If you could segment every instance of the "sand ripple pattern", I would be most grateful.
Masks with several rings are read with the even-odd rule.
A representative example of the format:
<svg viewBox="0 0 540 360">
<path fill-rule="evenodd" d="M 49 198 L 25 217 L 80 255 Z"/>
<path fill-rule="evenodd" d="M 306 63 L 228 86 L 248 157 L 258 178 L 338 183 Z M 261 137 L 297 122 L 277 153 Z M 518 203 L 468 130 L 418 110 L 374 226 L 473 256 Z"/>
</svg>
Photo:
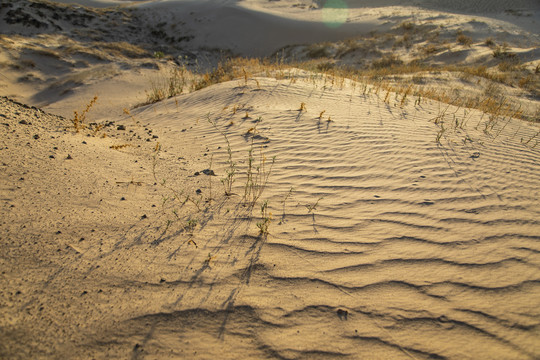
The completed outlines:
<svg viewBox="0 0 540 360">
<path fill-rule="evenodd" d="M 313 359 L 317 358 L 532 359 L 540 357 L 539 327 L 540 319 L 540 151 L 522 145 L 518 138 L 534 129 L 511 123 L 496 139 L 473 129 L 481 114 L 473 115 L 466 130 L 449 131 L 440 144 L 435 141 L 438 128 L 433 122 L 439 105 L 425 101 L 419 106 L 384 103 L 384 94 L 362 95 L 358 89 L 323 88 L 261 78 L 262 88 L 240 86 L 237 82 L 221 84 L 222 92 L 201 91 L 180 99 L 180 112 L 162 109 L 155 120 L 175 129 L 180 121 L 200 119 L 196 127 L 185 135 L 194 139 L 204 137 L 211 149 L 222 147 L 214 156 L 222 174 L 226 159 L 222 135 L 207 125 L 202 114 L 208 113 L 227 132 L 239 166 L 245 165 L 245 155 L 252 136 L 245 133 L 262 117 L 255 142 L 269 158 L 276 155 L 276 163 L 263 199 L 268 199 L 274 216 L 267 240 L 236 233 L 226 242 L 237 252 L 212 281 L 197 288 L 222 300 L 193 306 L 181 301 L 170 311 L 133 319 L 132 324 L 154 323 L 157 343 L 172 342 L 193 353 L 205 343 L 216 343 L 225 348 L 235 339 L 243 345 L 233 350 L 238 358 Z M 179 330 L 200 335 L 198 342 L 187 344 L 176 336 Z M 479 140 L 471 143 L 461 140 L 467 135 Z M 241 109 L 234 115 L 230 109 L 238 103 Z M 302 101 L 308 111 L 298 110 Z M 197 290 L 183 287 L 187 294 Z"/>
</svg>

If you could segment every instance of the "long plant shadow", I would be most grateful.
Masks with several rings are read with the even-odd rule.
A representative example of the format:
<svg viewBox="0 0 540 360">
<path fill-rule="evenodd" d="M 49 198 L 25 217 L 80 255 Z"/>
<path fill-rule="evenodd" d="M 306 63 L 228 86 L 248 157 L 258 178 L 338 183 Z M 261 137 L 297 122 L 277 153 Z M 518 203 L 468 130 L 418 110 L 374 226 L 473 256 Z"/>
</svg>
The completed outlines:
<svg viewBox="0 0 540 360">
<path fill-rule="evenodd" d="M 236 300 L 244 287 L 249 286 L 253 274 L 260 256 L 261 251 L 266 239 L 266 235 L 261 234 L 257 237 L 255 237 L 252 246 L 246 251 L 245 255 L 250 257 L 249 258 L 247 265 L 243 270 L 241 274 L 238 286 L 231 291 L 227 300 L 223 303 L 223 307 L 226 311 L 224 318 L 218 331 L 218 338 L 224 339 L 228 322 L 232 314 L 234 313 Z"/>
</svg>

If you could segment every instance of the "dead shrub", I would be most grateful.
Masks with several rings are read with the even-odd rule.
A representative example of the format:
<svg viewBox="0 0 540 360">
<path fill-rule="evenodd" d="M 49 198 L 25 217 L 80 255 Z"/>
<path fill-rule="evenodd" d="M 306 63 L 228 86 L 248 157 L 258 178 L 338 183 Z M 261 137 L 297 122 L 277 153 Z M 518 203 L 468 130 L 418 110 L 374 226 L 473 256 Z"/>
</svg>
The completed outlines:
<svg viewBox="0 0 540 360">
<path fill-rule="evenodd" d="M 387 55 L 378 60 L 375 60 L 370 66 L 374 69 L 379 69 L 397 67 L 403 65 L 404 62 L 398 56 L 391 54 L 393 55 L 387 56 Z"/>
<path fill-rule="evenodd" d="M 309 58 L 313 59 L 322 58 L 326 58 L 330 56 L 329 45 L 327 44 L 315 44 L 308 47 L 307 50 L 306 56 Z"/>
<path fill-rule="evenodd" d="M 474 40 L 470 37 L 463 34 L 459 34 L 456 39 L 459 44 L 470 47 L 472 45 L 473 41 Z"/>
</svg>

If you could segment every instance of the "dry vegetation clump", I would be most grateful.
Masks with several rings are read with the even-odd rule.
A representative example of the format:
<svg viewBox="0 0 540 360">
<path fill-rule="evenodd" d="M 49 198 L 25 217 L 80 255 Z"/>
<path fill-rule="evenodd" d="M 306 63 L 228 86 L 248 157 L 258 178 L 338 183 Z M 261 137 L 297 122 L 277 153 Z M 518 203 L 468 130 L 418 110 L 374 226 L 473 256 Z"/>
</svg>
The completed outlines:
<svg viewBox="0 0 540 360">
<path fill-rule="evenodd" d="M 493 38 L 490 37 L 488 38 L 484 41 L 484 44 L 490 48 L 494 48 L 496 45 L 493 39 Z"/>
<path fill-rule="evenodd" d="M 414 32 L 416 28 L 416 27 L 415 23 L 408 21 L 400 24 L 399 27 L 405 31 L 403 32 Z"/>
<path fill-rule="evenodd" d="M 215 84 L 243 77 L 245 85 L 247 85 L 249 78 L 258 73 L 263 73 L 267 76 L 271 76 L 271 73 L 283 68 L 282 64 L 280 60 L 273 62 L 269 59 L 249 58 L 238 57 L 234 58 L 229 58 L 219 63 L 217 67 L 213 70 L 200 75 L 198 80 L 193 83 L 193 90 L 198 90 L 209 86 Z"/>
<path fill-rule="evenodd" d="M 432 55 L 440 51 L 441 49 L 441 48 L 431 43 L 429 43 L 422 47 L 422 53 L 426 56 Z"/>
<path fill-rule="evenodd" d="M 473 43 L 473 39 L 470 37 L 462 33 L 459 33 L 457 36 L 456 40 L 458 44 L 470 47 Z"/>
<path fill-rule="evenodd" d="M 332 53 L 331 50 L 331 45 L 327 43 L 324 43 L 320 44 L 315 44 L 308 46 L 306 54 L 308 58 L 313 59 L 326 58 L 330 57 Z"/>
<path fill-rule="evenodd" d="M 493 57 L 500 60 L 513 61 L 519 62 L 519 59 L 517 55 L 517 54 L 510 51 L 508 46 L 505 42 L 503 45 L 499 45 L 494 47 L 493 53 Z"/>
<path fill-rule="evenodd" d="M 93 42 L 92 47 L 108 53 L 114 57 L 118 57 L 122 56 L 128 58 L 143 58 L 150 57 L 150 52 L 138 46 L 124 41 L 118 42 L 104 42 Z"/>
<path fill-rule="evenodd" d="M 381 59 L 373 61 L 371 65 L 371 68 L 376 69 L 393 68 L 397 68 L 401 67 L 405 63 L 398 56 L 391 54 L 393 55 L 386 55 L 381 58 Z"/>
<path fill-rule="evenodd" d="M 100 61 L 116 61 L 120 58 L 137 59 L 146 58 L 150 58 L 151 56 L 150 52 L 143 48 L 137 45 L 122 41 L 119 42 L 95 41 L 88 44 L 72 40 L 63 36 L 56 38 L 46 37 L 47 41 L 56 41 L 59 43 L 54 52 L 57 57 L 68 61 L 70 57 L 80 56 L 93 58 Z M 41 48 L 42 52 L 48 50 Z"/>
<path fill-rule="evenodd" d="M 202 75 L 200 80 L 196 82 L 193 86 L 194 90 L 199 90 L 212 85 L 223 82 L 228 81 L 240 76 L 236 71 L 231 60 L 227 60 L 226 62 L 220 62 L 217 67 L 213 70 Z"/>
<path fill-rule="evenodd" d="M 432 23 L 419 24 L 412 22 L 404 22 L 385 34 L 372 33 L 367 36 L 351 38 L 335 43 L 326 42 L 312 45 L 288 46 L 275 53 L 275 57 L 263 59 L 229 58 L 221 62 L 212 70 L 202 74 L 193 74 L 193 82 L 187 87 L 194 91 L 215 84 L 236 79 L 243 79 L 244 86 L 248 85 L 254 75 L 263 75 L 279 79 L 290 78 L 292 82 L 297 81 L 296 68 L 314 73 L 313 78 L 329 80 L 332 86 L 343 83 L 345 78 L 364 84 L 372 84 L 377 91 L 396 92 L 402 98 L 428 98 L 460 106 L 476 108 L 492 113 L 500 112 L 495 103 L 503 101 L 504 93 L 521 89 L 527 92 L 526 96 L 538 97 L 540 85 L 540 65 L 532 69 L 530 64 L 524 65 L 517 54 L 511 51 L 507 44 L 498 45 L 490 37 L 481 44 L 476 44 L 472 38 L 461 31 L 441 37 L 440 28 Z M 456 44 L 475 49 L 479 46 L 491 47 L 493 59 L 476 63 L 454 64 L 444 59 L 451 59 Z M 152 92 L 151 102 L 168 97 L 164 89 Z M 431 89 L 429 78 L 448 82 L 448 89 L 437 85 Z M 522 116 L 518 105 L 506 101 L 514 116 Z M 452 88 L 451 81 L 460 81 L 471 91 Z M 439 75 L 444 72 L 448 74 L 449 81 Z M 534 117 L 523 114 L 530 119 Z"/>
<path fill-rule="evenodd" d="M 297 62 L 290 62 L 286 65 L 280 60 L 275 62 L 265 59 L 230 58 L 221 63 L 212 71 L 196 76 L 191 86 L 192 90 L 198 90 L 213 84 L 236 79 L 242 79 L 245 86 L 254 74 L 263 74 L 280 79 L 287 78 L 296 81 L 295 76 L 291 69 L 301 69 L 318 74 L 323 78 L 328 79 L 332 85 L 337 84 L 343 84 L 345 78 L 361 83 L 372 84 L 377 91 L 394 92 L 402 98 L 401 105 L 405 103 L 406 99 L 414 97 L 431 99 L 462 107 L 478 109 L 487 113 L 500 115 L 502 110 L 499 105 L 504 102 L 504 115 L 510 114 L 514 117 L 522 117 L 533 121 L 534 117 L 526 114 L 521 109 L 519 104 L 511 102 L 504 98 L 504 91 L 502 86 L 519 86 L 523 89 L 531 92 L 534 96 L 538 96 L 537 86 L 540 80 L 539 75 L 531 71 L 519 67 L 517 71 L 506 73 L 481 65 L 471 66 L 450 65 L 438 66 L 428 65 L 417 59 L 407 63 L 395 55 L 389 55 L 373 62 L 369 68 L 357 68 L 338 65 L 328 59 Z M 450 72 L 473 84 L 483 84 L 485 90 L 479 95 L 455 92 L 451 89 L 426 87 L 426 77 L 440 73 L 443 71 Z M 154 98 L 158 101 L 166 97 L 162 91 Z"/>
<path fill-rule="evenodd" d="M 71 120 L 73 124 L 74 128 L 77 133 L 79 132 L 86 127 L 85 123 L 87 114 L 93 106 L 97 101 L 98 100 L 98 96 L 94 96 L 94 97 L 86 106 L 84 110 L 79 113 L 78 111 L 74 111 L 74 116 L 72 120 Z"/>
<path fill-rule="evenodd" d="M 194 73 L 181 65 L 176 65 L 168 71 L 167 75 L 156 78 L 151 80 L 150 89 L 146 91 L 147 101 L 141 105 L 151 104 L 162 100 L 176 96 L 187 90 L 196 91 L 212 85 L 240 78 L 244 78 L 244 85 L 246 85 L 254 73 L 265 73 L 268 77 L 274 71 L 281 68 L 268 60 L 241 58 L 229 58 L 219 63 L 214 69 L 201 74 Z M 258 81 L 254 78 L 254 83 L 258 86 Z"/>
<path fill-rule="evenodd" d="M 169 70 L 167 76 L 162 76 L 151 80 L 151 89 L 146 91 L 147 100 L 145 104 L 150 104 L 179 95 L 184 91 L 188 83 L 188 78 L 191 76 L 186 68 L 182 66 L 175 66 Z"/>
<path fill-rule="evenodd" d="M 338 47 L 336 53 L 336 58 L 341 59 L 349 55 L 353 55 L 361 57 L 370 56 L 380 56 L 383 54 L 378 50 L 376 42 L 374 39 L 349 39 L 344 41 Z"/>
</svg>

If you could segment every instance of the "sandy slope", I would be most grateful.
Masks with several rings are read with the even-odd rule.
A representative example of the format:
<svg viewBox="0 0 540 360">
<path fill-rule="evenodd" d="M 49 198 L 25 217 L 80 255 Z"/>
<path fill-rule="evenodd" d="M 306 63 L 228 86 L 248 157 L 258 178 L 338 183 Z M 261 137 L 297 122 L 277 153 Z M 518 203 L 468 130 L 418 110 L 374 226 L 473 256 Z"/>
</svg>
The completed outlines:
<svg viewBox="0 0 540 360">
<path fill-rule="evenodd" d="M 175 336 L 174 326 L 192 313 L 181 307 L 185 299 L 206 299 L 197 305 L 217 311 L 226 308 L 223 320 L 212 320 L 216 314 L 210 313 L 198 321 L 213 323 L 207 331 L 219 337 L 247 339 L 284 357 L 339 356 L 408 357 L 439 356 L 443 358 L 478 357 L 528 358 L 538 355 L 536 336 L 538 297 L 538 264 L 536 244 L 538 237 L 538 152 L 519 145 L 521 136 L 534 136 L 535 129 L 511 122 L 495 140 L 470 128 L 479 121 L 479 113 L 471 117 L 468 129 L 449 136 L 440 146 L 434 142 L 437 128 L 431 121 L 439 109 L 435 103 L 401 109 L 374 96 L 361 96 L 349 88 L 322 91 L 309 84 L 294 84 L 259 79 L 262 90 L 253 85 L 246 89 L 233 82 L 181 99 L 177 110 L 172 102 L 151 112 L 155 126 L 185 127 L 184 119 L 199 119 L 206 110 L 224 127 L 233 119 L 234 125 L 226 127 L 236 158 L 240 162 L 250 137 L 245 134 L 259 116 L 264 120 L 258 127 L 266 156 L 278 156 L 265 197 L 269 199 L 274 216 L 270 237 L 264 242 L 254 239 L 241 246 L 247 234 L 240 232 L 216 232 L 207 247 L 218 260 L 209 278 L 203 272 L 191 278 L 206 283 L 184 292 L 169 313 L 142 319 L 158 328 L 155 346 Z M 211 150 L 223 145 L 223 139 L 201 120 L 201 128 L 193 135 L 204 138 Z M 243 113 L 234 116 L 220 110 L 235 103 L 249 108 L 250 119 L 241 120 Z M 322 110 L 335 121 L 328 123 L 317 119 Z M 466 134 L 475 139 L 472 144 L 462 145 Z M 240 331 L 242 326 L 255 326 L 253 333 Z M 308 112 L 298 112 L 300 102 L 305 102 Z M 304 205 L 313 205 L 322 197 L 312 213 Z M 291 185 L 295 189 L 283 204 Z"/>
<path fill-rule="evenodd" d="M 260 74 L 212 86 L 148 106 L 131 108 L 145 99 L 144 85 L 172 64 L 152 57 L 152 31 L 161 28 L 171 37 L 193 36 L 188 53 L 214 62 L 215 52 L 198 47 L 223 45 L 235 51 L 272 52 L 279 46 L 338 38 L 376 24 L 383 30 L 412 18 L 448 25 L 449 39 L 461 25 L 480 42 L 491 32 L 501 39 L 522 39 L 522 52 L 531 51 L 526 66 L 536 65 L 538 32 L 528 32 L 539 14 L 536 1 L 516 1 L 523 15 L 507 14 L 504 1 L 456 2 L 418 1 L 408 10 L 397 2 L 349 1 L 351 26 L 328 32 L 321 23 L 322 1 L 144 2 L 130 9 L 39 8 L 61 14 L 60 20 L 40 15 L 31 5 L 22 12 L 49 24 L 43 34 L 31 27 L 2 28 L 2 94 L 46 107 L 47 112 L 0 97 L 0 195 L 1 199 L 0 358 L 258 359 L 263 358 L 296 359 L 338 358 L 359 359 L 535 359 L 540 357 L 540 224 L 539 219 L 540 164 L 539 125 L 505 117 L 497 117 L 416 97 L 403 97 L 374 86 L 297 70 Z M 251 150 L 254 175 L 263 160 L 268 183 L 252 207 L 244 196 Z M 80 112 L 95 94 L 99 99 L 88 113 L 87 127 L 76 133 L 70 120 L 75 109 Z M 227 140 L 235 167 L 232 195 L 226 196 L 221 181 L 230 169 Z M 261 206 L 266 200 L 271 213 L 268 234 L 260 234 Z M 256 48 L 256 27 L 279 35 Z M 141 48 L 124 46 L 104 47 L 109 36 L 113 42 L 132 41 Z M 518 100 L 525 91 L 501 86 L 502 91 Z M 463 93 L 485 86 L 474 78 Z M 449 73 L 423 80 L 435 86 Z M 486 49 L 457 49 L 473 57 Z M 118 13 L 123 15 L 116 32 L 110 31 Z M 312 30 L 286 36 L 292 28 Z M 47 31 L 62 26 L 62 35 Z M 456 61 L 452 53 L 440 61 Z M 76 25 L 80 19 L 93 27 Z"/>
<path fill-rule="evenodd" d="M 472 114 L 464 130 L 448 131 L 439 146 L 434 140 L 439 129 L 432 121 L 439 111 L 438 103 L 409 104 L 403 108 L 376 95 L 362 95 L 360 88 L 323 87 L 307 81 L 261 79 L 246 88 L 239 80 L 222 84 L 132 113 L 139 125 L 126 117 L 126 128 L 140 135 L 150 126 L 163 146 L 155 167 L 158 185 L 153 185 L 152 154 L 156 139 L 122 151 L 110 149 L 109 144 L 127 142 L 113 125 L 106 140 L 58 131 L 57 124 L 29 109 L 16 109 L 4 100 L 3 108 L 21 113 L 6 120 L 2 161 L 5 165 L 3 225 L 5 246 L 11 243 L 4 259 L 4 353 L 63 357 L 75 351 L 79 357 L 300 358 L 324 357 L 377 358 L 536 358 L 540 352 L 537 340 L 539 287 L 538 224 L 539 153 L 520 142 L 538 131 L 535 127 L 511 120 L 498 135 L 500 123 L 489 136 L 473 129 L 482 115 Z M 276 162 L 261 200 L 268 199 L 273 216 L 268 238 L 257 235 L 258 207 L 251 210 L 238 204 L 239 196 L 225 197 L 217 177 L 193 174 L 211 166 L 220 179 L 228 164 L 224 137 L 206 121 L 207 113 L 229 137 L 238 170 L 235 193 L 242 194 L 254 120 L 261 118 L 253 143 Z M 199 201 L 200 211 L 192 202 L 173 201 L 171 190 L 160 185 L 163 179 L 166 186 Z M 20 117 L 33 124 L 24 126 L 16 124 Z M 193 230 L 186 229 L 189 220 L 198 221 Z M 307 111 L 297 111 L 304 101 Z M 322 122 L 317 118 L 325 110 Z"/>
</svg>

